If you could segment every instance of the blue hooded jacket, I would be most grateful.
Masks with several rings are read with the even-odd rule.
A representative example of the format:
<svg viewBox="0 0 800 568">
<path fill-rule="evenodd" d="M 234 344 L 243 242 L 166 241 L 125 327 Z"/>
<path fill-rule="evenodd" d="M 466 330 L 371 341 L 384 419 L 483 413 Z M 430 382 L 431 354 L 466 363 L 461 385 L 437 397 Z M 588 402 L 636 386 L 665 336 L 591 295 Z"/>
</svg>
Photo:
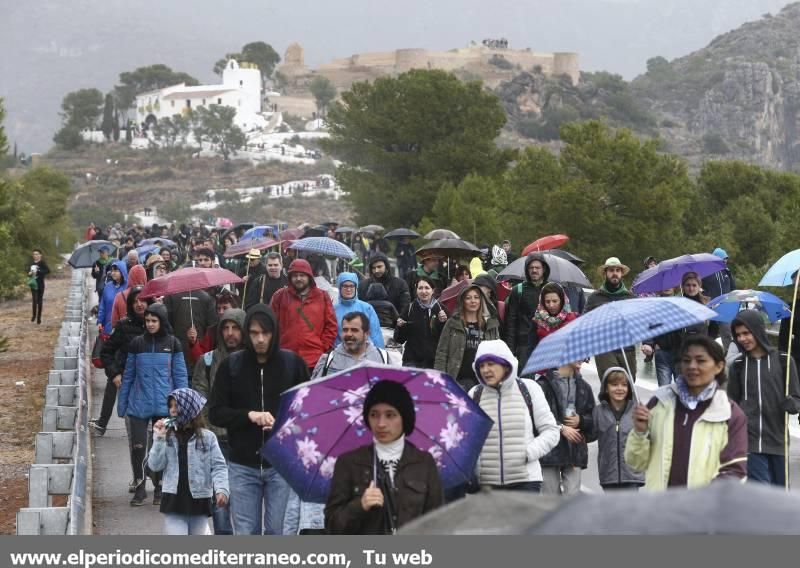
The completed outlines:
<svg viewBox="0 0 800 568">
<path fill-rule="evenodd" d="M 338 334 L 335 342 L 335 346 L 339 345 L 342 340 L 342 324 L 343 318 L 347 313 L 354 312 L 360 312 L 365 314 L 369 320 L 370 324 L 370 332 L 369 336 L 370 340 L 374 346 L 381 348 L 385 347 L 383 336 L 380 325 L 380 321 L 373 307 L 368 303 L 358 299 L 358 278 L 356 274 L 348 272 L 342 272 L 337 279 L 337 286 L 339 290 L 339 298 L 334 307 L 338 326 Z M 342 296 L 341 287 L 344 282 L 352 282 L 356 287 L 354 299 L 344 300 Z"/>
<path fill-rule="evenodd" d="M 113 330 L 112 321 L 112 313 L 115 296 L 126 289 L 128 277 L 127 272 L 127 266 L 124 260 L 118 260 L 112 263 L 112 267 L 116 267 L 120 270 L 122 277 L 119 284 L 115 284 L 110 276 L 110 268 L 109 268 L 106 282 L 99 299 L 97 323 L 103 325 L 103 332 L 108 335 Z"/>
</svg>

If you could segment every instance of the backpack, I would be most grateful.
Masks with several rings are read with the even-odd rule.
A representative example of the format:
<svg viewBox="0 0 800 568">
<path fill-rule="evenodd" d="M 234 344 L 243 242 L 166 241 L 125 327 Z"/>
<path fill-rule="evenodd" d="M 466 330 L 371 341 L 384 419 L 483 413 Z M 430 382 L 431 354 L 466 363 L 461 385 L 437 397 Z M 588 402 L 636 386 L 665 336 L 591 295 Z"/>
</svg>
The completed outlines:
<svg viewBox="0 0 800 568">
<path fill-rule="evenodd" d="M 538 437 L 539 433 L 534 420 L 534 412 L 532 398 L 528 389 L 528 388 L 520 378 L 515 378 L 517 385 L 523 397 L 525 404 L 528 409 L 533 428 L 534 437 Z M 484 385 L 478 384 L 474 392 L 472 398 L 475 403 L 479 405 L 484 387 Z"/>
<path fill-rule="evenodd" d="M 334 354 L 334 349 L 327 351 L 325 364 L 321 373 L 321 377 L 327 376 L 330 366 L 331 366 Z M 389 360 L 388 353 L 385 349 L 375 347 L 380 353 L 383 364 L 388 364 Z"/>
</svg>

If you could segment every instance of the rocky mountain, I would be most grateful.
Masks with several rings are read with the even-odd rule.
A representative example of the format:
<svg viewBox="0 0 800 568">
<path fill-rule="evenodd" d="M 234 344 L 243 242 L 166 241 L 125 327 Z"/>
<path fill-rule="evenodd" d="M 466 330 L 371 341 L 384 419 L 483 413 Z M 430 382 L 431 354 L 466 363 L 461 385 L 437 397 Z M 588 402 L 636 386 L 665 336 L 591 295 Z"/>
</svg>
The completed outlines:
<svg viewBox="0 0 800 568">
<path fill-rule="evenodd" d="M 719 36 L 704 48 L 671 61 L 658 57 L 647 60 L 648 71 L 628 83 L 619 77 L 605 73 L 584 73 L 580 84 L 574 87 L 563 82 L 548 80 L 535 74 L 525 73 L 502 85 L 496 91 L 503 100 L 510 117 L 509 125 L 517 134 L 543 141 L 552 140 L 560 121 L 601 117 L 616 126 L 623 126 L 645 135 L 658 135 L 664 142 L 664 149 L 685 156 L 693 165 L 709 158 L 739 159 L 778 169 L 800 172 L 800 2 L 787 6 L 775 15 L 765 14 L 761 19 Z"/>
</svg>

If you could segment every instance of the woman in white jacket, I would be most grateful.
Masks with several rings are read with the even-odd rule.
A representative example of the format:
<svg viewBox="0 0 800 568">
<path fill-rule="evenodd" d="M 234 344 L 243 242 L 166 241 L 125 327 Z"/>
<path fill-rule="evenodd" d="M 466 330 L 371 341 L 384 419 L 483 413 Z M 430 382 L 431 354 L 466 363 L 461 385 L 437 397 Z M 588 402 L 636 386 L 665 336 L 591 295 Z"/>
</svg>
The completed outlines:
<svg viewBox="0 0 800 568">
<path fill-rule="evenodd" d="M 539 460 L 559 443 L 559 428 L 539 385 L 532 380 L 518 378 L 517 373 L 517 360 L 502 340 L 489 340 L 479 344 L 473 368 L 481 383 L 470 390 L 469 394 L 492 419 L 494 424 L 483 447 L 477 466 L 478 484 L 496 489 L 523 490 L 539 493 L 541 489 L 542 473 Z"/>
</svg>

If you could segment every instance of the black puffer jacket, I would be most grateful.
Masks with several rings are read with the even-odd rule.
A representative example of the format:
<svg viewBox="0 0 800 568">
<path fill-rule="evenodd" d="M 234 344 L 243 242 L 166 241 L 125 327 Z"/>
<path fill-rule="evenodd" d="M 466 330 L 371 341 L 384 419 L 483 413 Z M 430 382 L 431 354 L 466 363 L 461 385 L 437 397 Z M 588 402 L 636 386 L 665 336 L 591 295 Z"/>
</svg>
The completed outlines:
<svg viewBox="0 0 800 568">
<path fill-rule="evenodd" d="M 549 281 L 550 268 L 543 256 L 537 253 L 531 253 L 525 261 L 525 275 L 526 279 L 523 283 L 514 285 L 510 294 L 506 301 L 506 310 L 503 335 L 503 339 L 518 359 L 520 368 L 524 367 L 529 354 L 529 333 L 533 324 L 532 319 L 539 304 L 541 288 Z M 528 275 L 528 266 L 535 260 L 540 261 L 544 267 L 543 282 L 538 286 L 532 283 Z M 533 346 L 539 342 L 536 340 Z"/>
<path fill-rule="evenodd" d="M 127 299 L 127 316 L 119 320 L 113 329 L 108 339 L 104 344 L 100 354 L 106 376 L 110 380 L 123 373 L 130 345 L 135 338 L 144 334 L 145 330 L 143 317 L 137 315 L 133 308 L 133 304 L 141 290 L 131 290 Z"/>
<path fill-rule="evenodd" d="M 539 461 L 542 466 L 557 466 L 572 465 L 585 469 L 588 464 L 588 444 L 584 441 L 578 444 L 572 443 L 561 435 L 558 445 Z M 593 431 L 593 410 L 595 406 L 595 401 L 593 393 L 589 384 L 576 374 L 576 388 L 575 411 L 579 418 L 579 430 L 585 437 Z M 560 389 L 555 382 L 561 380 L 554 371 L 550 371 L 545 375 L 537 380 L 543 391 L 557 423 L 562 425 L 565 411 Z"/>
<path fill-rule="evenodd" d="M 281 395 L 284 391 L 308 380 L 309 376 L 306 363 L 295 353 L 280 348 L 280 336 L 277 319 L 270 308 L 262 304 L 256 304 L 248 310 L 243 329 L 248 330 L 255 314 L 262 314 L 270 320 L 274 330 L 266 363 L 262 365 L 258 361 L 248 333 L 244 334 L 245 349 L 234 353 L 227 357 L 218 368 L 209 401 L 209 419 L 213 425 L 227 429 L 230 448 L 230 461 L 249 466 L 270 465 L 258 453 L 270 435 L 248 419 L 249 411 L 268 412 L 277 417 Z"/>
<path fill-rule="evenodd" d="M 379 252 L 372 255 L 369 262 L 370 269 L 375 262 L 380 261 L 384 262 L 386 267 L 386 271 L 383 276 L 379 279 L 372 277 L 362 280 L 359 285 L 358 294 L 359 298 L 366 299 L 370 285 L 375 283 L 382 284 L 386 291 L 388 296 L 388 300 L 394 305 L 397 312 L 402 314 L 407 310 L 410 303 L 410 294 L 407 282 L 390 274 L 391 268 L 388 257 L 384 254 Z"/>
</svg>

